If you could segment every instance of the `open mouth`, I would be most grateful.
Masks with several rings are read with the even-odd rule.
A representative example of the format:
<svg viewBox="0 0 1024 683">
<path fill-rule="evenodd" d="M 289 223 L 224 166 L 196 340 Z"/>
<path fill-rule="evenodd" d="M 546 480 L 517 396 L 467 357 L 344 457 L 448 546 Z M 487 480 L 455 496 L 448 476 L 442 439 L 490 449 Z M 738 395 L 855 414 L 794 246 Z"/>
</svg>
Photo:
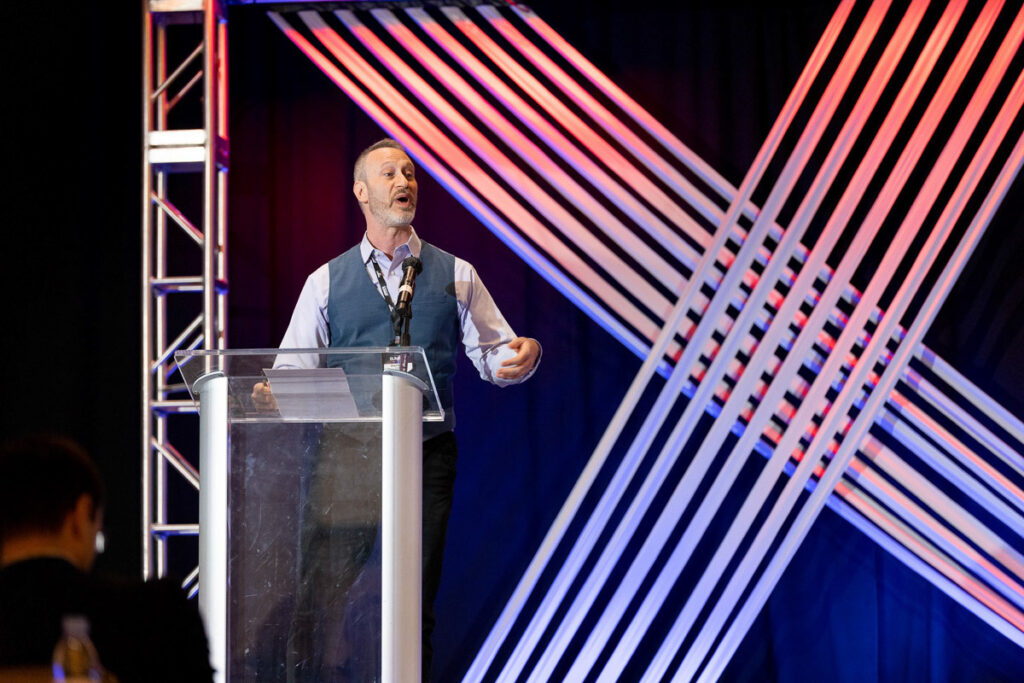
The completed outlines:
<svg viewBox="0 0 1024 683">
<path fill-rule="evenodd" d="M 410 195 L 405 193 L 401 193 L 395 196 L 394 202 L 398 207 L 403 208 L 410 208 L 413 206 L 412 199 Z"/>
</svg>

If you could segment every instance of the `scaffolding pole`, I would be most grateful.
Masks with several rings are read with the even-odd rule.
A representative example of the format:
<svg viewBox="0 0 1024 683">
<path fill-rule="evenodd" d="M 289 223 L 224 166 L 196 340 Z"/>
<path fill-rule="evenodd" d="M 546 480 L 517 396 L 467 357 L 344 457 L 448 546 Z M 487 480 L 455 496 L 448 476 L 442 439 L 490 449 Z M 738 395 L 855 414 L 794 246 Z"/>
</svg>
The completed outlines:
<svg viewBox="0 0 1024 683">
<path fill-rule="evenodd" d="M 180 349 L 222 349 L 226 347 L 227 288 L 227 172 L 228 168 L 227 13 L 223 2 L 216 0 L 143 0 L 143 186 L 142 245 L 142 510 L 143 578 L 167 575 L 169 537 L 198 535 L 198 508 L 194 512 L 195 523 L 168 520 L 170 477 L 177 477 L 198 490 L 197 454 L 186 455 L 172 443 L 169 416 L 197 413 L 174 366 L 173 352 Z M 196 572 L 192 571 L 186 585 L 194 595 Z"/>
</svg>

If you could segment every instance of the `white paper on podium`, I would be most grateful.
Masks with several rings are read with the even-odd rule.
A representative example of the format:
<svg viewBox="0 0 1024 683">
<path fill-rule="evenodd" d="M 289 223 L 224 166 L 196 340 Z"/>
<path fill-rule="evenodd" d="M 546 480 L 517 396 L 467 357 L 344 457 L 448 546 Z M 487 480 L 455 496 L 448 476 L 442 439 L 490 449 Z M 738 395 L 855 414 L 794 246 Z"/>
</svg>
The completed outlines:
<svg viewBox="0 0 1024 683">
<path fill-rule="evenodd" d="M 263 370 L 269 383 L 281 417 L 288 419 L 318 420 L 341 420 L 358 418 L 359 414 L 343 368 L 280 368 Z"/>
</svg>

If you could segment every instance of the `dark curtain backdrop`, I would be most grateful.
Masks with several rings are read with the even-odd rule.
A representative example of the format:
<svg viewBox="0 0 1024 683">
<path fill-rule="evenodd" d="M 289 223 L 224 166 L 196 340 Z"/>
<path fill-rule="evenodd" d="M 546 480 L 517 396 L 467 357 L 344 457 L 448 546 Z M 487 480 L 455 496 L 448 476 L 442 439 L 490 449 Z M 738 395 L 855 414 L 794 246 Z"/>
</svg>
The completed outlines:
<svg viewBox="0 0 1024 683">
<path fill-rule="evenodd" d="M 128 575 L 139 572 L 140 287 L 139 283 L 141 8 L 112 9 L 70 3 L 66 6 L 10 8 L 3 50 L 7 68 L 5 167 L 3 290 L 2 435 L 52 429 L 75 436 L 96 454 L 111 484 L 110 549 L 99 568 Z M 426 239 L 473 262 L 517 333 L 538 337 L 544 346 L 543 366 L 527 385 L 500 390 L 482 382 L 465 362 L 455 380 L 461 456 L 435 638 L 435 680 L 459 680 L 510 595 L 641 362 L 560 296 L 423 173 L 417 228 Z M 356 153 L 383 133 L 285 39 L 258 8 L 231 9 L 230 346 L 238 348 L 277 345 L 306 274 L 359 239 L 362 224 L 350 192 L 350 167 Z M 728 680 L 989 681 L 1024 679 L 1022 652 L 830 512 L 825 510 L 734 659 Z M 738 185 L 833 9 L 832 3 L 620 3 L 538 0 L 531 7 L 727 178 Z M 1021 191 L 1018 182 L 925 341 L 1018 416 L 1022 416 L 1024 280 L 1016 263 L 1024 252 Z"/>
</svg>

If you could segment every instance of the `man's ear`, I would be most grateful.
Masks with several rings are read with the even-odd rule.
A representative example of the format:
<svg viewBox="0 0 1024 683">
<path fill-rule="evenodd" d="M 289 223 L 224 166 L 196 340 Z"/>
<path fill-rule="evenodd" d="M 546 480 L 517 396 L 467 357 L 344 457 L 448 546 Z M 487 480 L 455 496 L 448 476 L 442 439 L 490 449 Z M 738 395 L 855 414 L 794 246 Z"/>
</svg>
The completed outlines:
<svg viewBox="0 0 1024 683">
<path fill-rule="evenodd" d="M 90 533 L 93 527 L 96 517 L 95 505 L 91 496 L 87 494 L 81 494 L 77 500 L 69 516 L 70 517 L 71 529 L 76 536 L 83 536 Z"/>
<path fill-rule="evenodd" d="M 353 185 L 353 192 L 358 202 L 364 205 L 368 200 L 368 189 L 366 183 L 363 181 L 355 181 Z"/>
<path fill-rule="evenodd" d="M 69 559 L 77 567 L 83 571 L 89 571 L 94 563 L 96 555 L 96 536 L 101 520 L 101 512 L 96 508 L 93 498 L 87 494 L 82 494 L 77 500 L 75 506 L 68 515 L 63 534 Z"/>
</svg>

